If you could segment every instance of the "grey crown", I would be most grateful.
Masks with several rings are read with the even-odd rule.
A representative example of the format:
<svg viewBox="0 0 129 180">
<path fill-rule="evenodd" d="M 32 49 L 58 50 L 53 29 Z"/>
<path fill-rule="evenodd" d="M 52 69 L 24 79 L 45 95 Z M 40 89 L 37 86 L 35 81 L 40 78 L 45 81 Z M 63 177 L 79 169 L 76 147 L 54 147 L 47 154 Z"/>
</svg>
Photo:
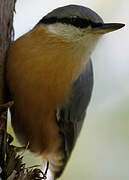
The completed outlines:
<svg viewBox="0 0 129 180">
<path fill-rule="evenodd" d="M 60 7 L 47 14 L 44 18 L 48 19 L 51 18 L 55 17 L 59 19 L 64 18 L 77 17 L 79 18 L 88 20 L 94 23 L 102 23 L 103 25 L 103 21 L 101 17 L 95 12 L 89 8 L 83 6 L 75 5 L 67 5 L 69 6 Z"/>
</svg>

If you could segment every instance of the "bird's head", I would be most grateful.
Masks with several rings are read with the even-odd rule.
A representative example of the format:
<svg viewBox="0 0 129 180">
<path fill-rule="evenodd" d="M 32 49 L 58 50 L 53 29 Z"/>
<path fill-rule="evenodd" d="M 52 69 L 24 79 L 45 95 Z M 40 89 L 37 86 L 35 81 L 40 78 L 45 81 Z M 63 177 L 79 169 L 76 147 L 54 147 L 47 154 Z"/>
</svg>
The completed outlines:
<svg viewBox="0 0 129 180">
<path fill-rule="evenodd" d="M 89 41 L 95 41 L 102 35 L 106 33 L 114 31 L 123 27 L 124 25 L 125 24 L 115 23 L 104 23 L 101 17 L 96 13 L 92 10 L 88 8 L 82 6 L 74 5 L 69 5 L 67 6 L 61 7 L 56 9 L 49 13 L 44 17 L 40 20 L 39 24 L 44 24 L 47 26 L 48 30 L 54 34 L 63 38 L 64 40 L 69 41 L 74 41 L 76 42 L 81 40 L 82 42 L 82 39 L 84 43 L 89 43 Z"/>
<path fill-rule="evenodd" d="M 70 56 L 71 56 L 71 54 L 78 59 L 89 59 L 89 58 L 93 51 L 96 44 L 101 36 L 106 33 L 114 31 L 123 27 L 124 25 L 125 24 L 115 23 L 104 23 L 101 17 L 91 9 L 82 6 L 74 5 L 70 5 L 62 7 L 56 9 L 49 13 L 41 19 L 35 28 L 35 31 L 39 30 L 40 31 L 39 40 L 42 44 L 43 42 L 43 48 L 45 42 L 45 47 L 50 50 L 50 49 L 55 51 L 56 49 L 57 54 L 60 54 L 64 56 L 67 51 Z M 45 27 L 45 32 L 49 32 L 43 36 L 41 41 L 41 35 L 43 35 L 42 31 Z"/>
</svg>

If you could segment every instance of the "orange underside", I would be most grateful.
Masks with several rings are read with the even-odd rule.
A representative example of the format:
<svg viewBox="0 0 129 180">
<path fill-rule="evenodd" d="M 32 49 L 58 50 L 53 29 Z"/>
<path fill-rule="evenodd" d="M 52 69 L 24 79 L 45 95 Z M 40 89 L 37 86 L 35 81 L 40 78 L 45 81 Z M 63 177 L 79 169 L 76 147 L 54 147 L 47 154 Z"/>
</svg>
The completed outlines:
<svg viewBox="0 0 129 180">
<path fill-rule="evenodd" d="M 9 51 L 7 65 L 7 80 L 10 91 L 14 100 L 15 104 L 14 103 L 15 112 L 13 116 L 13 126 L 16 133 L 20 141 L 26 144 L 29 140 L 30 146 L 32 151 L 48 153 L 57 153 L 61 146 L 61 138 L 59 132 L 59 128 L 56 121 L 56 110 L 62 105 L 68 102 L 69 97 L 71 93 L 71 86 L 73 82 L 82 70 L 79 64 L 80 63 L 78 58 L 76 55 L 72 55 L 70 49 L 71 44 L 55 37 L 50 36 L 43 26 L 38 28 L 25 35 L 13 43 Z"/>
</svg>

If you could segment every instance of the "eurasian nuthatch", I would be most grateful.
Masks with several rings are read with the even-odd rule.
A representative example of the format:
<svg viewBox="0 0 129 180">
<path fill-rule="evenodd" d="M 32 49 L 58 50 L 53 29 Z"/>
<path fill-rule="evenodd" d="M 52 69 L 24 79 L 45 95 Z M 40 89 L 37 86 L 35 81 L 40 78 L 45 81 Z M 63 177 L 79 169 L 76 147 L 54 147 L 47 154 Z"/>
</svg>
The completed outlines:
<svg viewBox="0 0 129 180">
<path fill-rule="evenodd" d="M 93 75 L 92 64 L 90 58 L 92 52 L 97 42 L 103 34 L 122 28 L 125 24 L 113 23 L 104 23 L 100 16 L 90 9 L 82 6 L 74 5 L 70 5 L 58 8 L 49 13 L 39 21 L 39 23 L 29 32 L 21 37 L 11 44 L 8 54 L 6 65 L 6 81 L 9 92 L 10 98 L 14 100 L 14 104 L 11 109 L 12 125 L 17 136 L 20 142 L 25 145 L 29 144 L 30 151 L 37 153 L 42 156 L 45 161 L 49 163 L 49 169 L 54 179 L 60 176 L 69 158 L 81 129 L 84 119 L 87 107 L 89 103 L 92 91 L 93 83 Z"/>
</svg>

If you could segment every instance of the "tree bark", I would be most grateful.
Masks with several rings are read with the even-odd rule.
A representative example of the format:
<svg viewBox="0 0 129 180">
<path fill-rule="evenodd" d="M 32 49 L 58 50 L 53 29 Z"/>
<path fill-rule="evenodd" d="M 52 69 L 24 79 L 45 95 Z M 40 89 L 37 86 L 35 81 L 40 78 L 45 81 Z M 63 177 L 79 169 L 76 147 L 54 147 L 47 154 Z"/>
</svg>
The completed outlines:
<svg viewBox="0 0 129 180">
<path fill-rule="evenodd" d="M 14 0 L 0 0 L 0 167 L 1 171 L 0 176 L 1 180 L 6 179 L 6 175 L 5 172 L 7 172 L 3 170 L 5 166 L 6 147 L 7 147 L 6 141 L 7 137 L 6 134 L 7 114 L 7 108 L 3 107 L 3 105 L 6 101 L 6 95 L 4 79 L 4 70 L 6 54 L 10 44 L 13 37 L 13 14 L 15 2 Z"/>
<path fill-rule="evenodd" d="M 6 99 L 5 97 L 5 93 L 4 76 L 4 66 L 6 54 L 11 41 L 13 38 L 13 13 L 15 4 L 15 0 L 0 0 L 0 104 L 1 104 L 5 103 Z"/>
</svg>

